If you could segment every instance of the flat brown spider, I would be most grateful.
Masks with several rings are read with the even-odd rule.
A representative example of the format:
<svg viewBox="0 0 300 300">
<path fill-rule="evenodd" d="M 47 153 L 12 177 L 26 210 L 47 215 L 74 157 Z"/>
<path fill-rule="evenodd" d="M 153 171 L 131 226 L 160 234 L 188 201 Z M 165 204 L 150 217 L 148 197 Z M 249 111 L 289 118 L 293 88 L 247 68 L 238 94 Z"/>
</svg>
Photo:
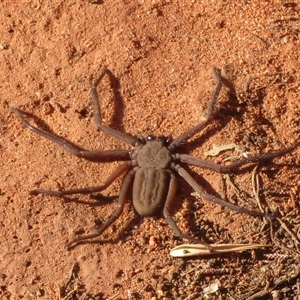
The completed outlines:
<svg viewBox="0 0 300 300">
<path fill-rule="evenodd" d="M 96 233 L 76 238 L 67 244 L 68 248 L 87 239 L 98 237 L 120 216 L 123 210 L 128 190 L 132 185 L 132 202 L 137 213 L 143 216 L 152 216 L 162 209 L 164 217 L 174 231 L 175 235 L 193 242 L 205 244 L 210 249 L 209 245 L 200 240 L 182 232 L 177 226 L 170 214 L 170 208 L 175 197 L 177 186 L 176 173 L 187 181 L 194 190 L 202 197 L 207 200 L 229 208 L 238 212 L 260 217 L 267 216 L 262 212 L 248 209 L 231 204 L 220 198 L 206 193 L 203 189 L 185 169 L 182 165 L 189 164 L 222 173 L 229 172 L 249 163 L 272 159 L 290 152 L 300 145 L 300 141 L 285 149 L 271 153 L 248 157 L 224 166 L 207 161 L 185 154 L 175 153 L 176 149 L 184 144 L 197 133 L 208 125 L 213 118 L 214 108 L 223 83 L 218 72 L 214 67 L 213 72 L 217 81 L 216 87 L 208 106 L 206 118 L 194 127 L 173 140 L 169 137 L 149 135 L 147 138 L 137 137 L 121 132 L 102 124 L 100 113 L 99 101 L 96 88 L 106 73 L 106 69 L 102 70 L 101 74 L 91 88 L 94 110 L 94 116 L 97 127 L 107 134 L 125 142 L 130 145 L 136 147 L 132 150 L 119 149 L 99 151 L 86 151 L 80 149 L 63 138 L 43 131 L 31 125 L 24 117 L 19 109 L 11 107 L 12 111 L 16 114 L 27 128 L 34 132 L 59 145 L 72 154 L 85 159 L 98 162 L 125 161 L 99 186 L 59 191 L 38 189 L 30 191 L 31 195 L 41 194 L 53 196 L 61 196 L 73 194 L 85 194 L 103 191 L 121 175 L 125 175 L 121 186 L 117 209 L 107 221 L 100 227 Z"/>
</svg>

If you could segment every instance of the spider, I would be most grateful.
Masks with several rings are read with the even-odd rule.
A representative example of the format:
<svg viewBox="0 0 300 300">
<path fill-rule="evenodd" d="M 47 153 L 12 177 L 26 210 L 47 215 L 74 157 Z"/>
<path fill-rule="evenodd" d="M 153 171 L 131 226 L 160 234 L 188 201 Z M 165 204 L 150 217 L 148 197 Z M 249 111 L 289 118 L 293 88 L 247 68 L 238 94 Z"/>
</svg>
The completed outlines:
<svg viewBox="0 0 300 300">
<path fill-rule="evenodd" d="M 142 216 L 152 216 L 162 210 L 164 218 L 173 230 L 174 234 L 182 239 L 186 239 L 194 243 L 200 243 L 211 249 L 207 243 L 180 230 L 171 216 L 170 211 L 177 191 L 177 175 L 181 176 L 202 198 L 228 208 L 235 211 L 257 217 L 268 217 L 264 212 L 244 208 L 230 203 L 216 196 L 207 193 L 195 180 L 184 167 L 185 163 L 222 173 L 233 171 L 246 164 L 268 160 L 281 156 L 290 152 L 300 145 L 300 141 L 289 147 L 279 151 L 245 158 L 224 166 L 207 161 L 185 154 L 181 154 L 175 151 L 183 145 L 198 132 L 203 129 L 212 121 L 216 104 L 222 85 L 222 78 L 217 69 L 213 67 L 213 73 L 217 82 L 216 86 L 208 106 L 206 117 L 195 126 L 174 139 L 170 137 L 149 135 L 145 138 L 124 133 L 102 124 L 97 87 L 102 79 L 109 71 L 104 67 L 100 75 L 91 87 L 95 123 L 99 129 L 108 135 L 112 136 L 134 147 L 133 150 L 118 149 L 98 151 L 89 151 L 83 150 L 61 137 L 45 132 L 29 123 L 18 108 L 11 107 L 11 109 L 28 129 L 45 138 L 57 144 L 68 152 L 78 157 L 97 162 L 126 161 L 113 171 L 111 175 L 99 186 L 57 191 L 51 190 L 36 189 L 28 192 L 32 195 L 40 194 L 60 197 L 73 194 L 88 194 L 103 191 L 116 180 L 119 176 L 124 175 L 123 181 L 120 190 L 117 209 L 99 228 L 96 233 L 78 237 L 66 244 L 68 249 L 86 240 L 100 236 L 107 228 L 117 220 L 123 211 L 129 189 L 132 188 L 132 203 L 137 213 Z"/>
</svg>

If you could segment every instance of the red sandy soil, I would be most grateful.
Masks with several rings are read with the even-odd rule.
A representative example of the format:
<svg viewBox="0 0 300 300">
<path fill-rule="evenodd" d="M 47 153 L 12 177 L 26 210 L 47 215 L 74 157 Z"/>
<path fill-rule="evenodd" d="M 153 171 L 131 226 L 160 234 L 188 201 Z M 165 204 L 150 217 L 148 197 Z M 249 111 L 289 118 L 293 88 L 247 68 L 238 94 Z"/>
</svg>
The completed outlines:
<svg viewBox="0 0 300 300">
<path fill-rule="evenodd" d="M 0 194 L 0 299 L 204 299 L 203 288 L 217 281 L 220 288 L 209 299 L 272 299 L 299 299 L 299 259 L 300 219 L 299 214 L 300 148 L 259 168 L 261 202 L 264 207 L 282 216 L 271 225 L 262 220 L 233 212 L 195 196 L 186 182 L 180 180 L 173 214 L 179 227 L 212 243 L 272 243 L 272 248 L 214 257 L 188 259 L 172 258 L 168 251 L 184 242 L 174 237 L 171 229 L 162 217 L 142 218 L 135 213 L 129 200 L 122 216 L 98 239 L 66 251 L 65 244 L 75 237 L 91 233 L 116 210 L 116 201 L 102 203 L 85 195 L 56 198 L 48 196 L 29 196 L 28 191 L 37 188 L 56 190 L 99 185 L 120 163 L 93 163 L 73 156 L 52 143 L 26 129 L 9 107 L 13 106 L 22 109 L 31 123 L 46 131 L 62 136 L 86 149 L 99 150 L 120 148 L 131 149 L 127 145 L 98 131 L 94 123 L 90 91 L 91 82 L 98 76 L 102 66 L 106 66 L 115 78 L 111 81 L 106 77 L 99 87 L 103 124 L 134 135 L 171 135 L 175 137 L 197 124 L 203 116 L 215 85 L 212 67 L 216 66 L 232 84 L 231 90 L 224 87 L 220 96 L 214 122 L 183 149 L 194 156 L 220 163 L 227 157 L 239 155 L 233 151 L 226 151 L 215 157 L 206 157 L 204 153 L 216 145 L 236 143 L 252 154 L 269 152 L 283 148 L 298 141 L 300 132 L 300 58 L 300 3 L 280 1 L 86 1 L 82 0 L 50 1 L 5 0 L 0 2 L 0 56 L 1 64 L 0 81 L 1 171 Z M 208 191 L 240 206 L 258 210 L 253 194 L 252 167 L 232 174 L 231 179 L 238 188 L 234 190 L 227 177 L 199 168 L 189 168 L 194 176 Z M 122 180 L 117 181 L 102 194 L 117 198 Z"/>
</svg>

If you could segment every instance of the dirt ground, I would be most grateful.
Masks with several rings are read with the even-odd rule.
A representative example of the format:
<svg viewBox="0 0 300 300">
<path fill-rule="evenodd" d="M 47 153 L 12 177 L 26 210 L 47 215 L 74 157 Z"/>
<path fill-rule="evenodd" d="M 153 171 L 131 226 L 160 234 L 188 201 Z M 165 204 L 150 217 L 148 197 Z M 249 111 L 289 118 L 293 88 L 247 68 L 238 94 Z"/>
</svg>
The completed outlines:
<svg viewBox="0 0 300 300">
<path fill-rule="evenodd" d="M 271 223 L 212 204 L 196 195 L 185 181 L 180 180 L 173 211 L 174 219 L 180 228 L 210 243 L 272 243 L 272 248 L 199 258 L 172 258 L 169 253 L 172 248 L 184 242 L 174 236 L 171 229 L 161 215 L 151 218 L 142 218 L 135 213 L 129 200 L 122 216 L 99 238 L 66 251 L 65 244 L 76 237 L 91 233 L 115 211 L 121 183 L 119 179 L 102 193 L 106 198 L 101 202 L 84 195 L 57 198 L 48 196 L 29 196 L 28 191 L 37 188 L 56 190 L 98 185 L 121 163 L 95 163 L 80 159 L 27 129 L 10 109 L 10 105 L 21 109 L 30 123 L 44 130 L 61 136 L 86 149 L 97 150 L 131 147 L 97 130 L 93 118 L 90 85 L 105 65 L 113 76 L 104 78 L 99 87 L 103 124 L 134 135 L 170 135 L 176 137 L 198 123 L 204 115 L 215 85 L 212 67 L 216 66 L 232 86 L 223 87 L 212 124 L 181 148 L 181 152 L 226 165 L 225 158 L 240 155 L 236 150 L 225 151 L 216 156 L 208 157 L 204 154 L 216 145 L 236 144 L 252 155 L 283 149 L 300 139 L 300 58 L 300 3 L 284 1 L 149 1 L 86 1 L 82 0 L 48 1 L 0 0 L 0 55 L 1 65 L 0 80 L 1 171 L 0 194 L 0 299 L 186 299 L 300 299 L 300 273 L 299 269 L 300 237 L 299 195 L 300 187 L 300 149 L 260 166 L 254 174 L 254 165 L 228 175 L 223 175 L 196 167 L 187 167 L 199 183 L 210 193 L 242 207 L 259 210 L 255 194 L 261 207 L 277 216 Z M 218 283 L 218 290 L 208 295 L 203 289 Z M 260 187 L 253 185 L 253 176 L 258 176 Z"/>
</svg>

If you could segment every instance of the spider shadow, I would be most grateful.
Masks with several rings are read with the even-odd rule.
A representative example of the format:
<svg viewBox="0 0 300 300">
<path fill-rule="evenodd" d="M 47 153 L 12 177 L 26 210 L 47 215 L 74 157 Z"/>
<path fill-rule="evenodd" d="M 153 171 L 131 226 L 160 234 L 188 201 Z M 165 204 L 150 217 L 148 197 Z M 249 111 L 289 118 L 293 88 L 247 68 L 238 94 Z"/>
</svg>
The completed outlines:
<svg viewBox="0 0 300 300">
<path fill-rule="evenodd" d="M 89 0 L 88 2 L 92 4 L 93 5 L 99 5 L 104 4 L 104 1 L 102 0 Z"/>
<path fill-rule="evenodd" d="M 90 194 L 88 195 L 90 200 L 97 200 L 95 201 L 88 201 L 79 199 L 79 196 L 76 196 L 75 198 L 67 196 L 58 197 L 63 199 L 65 203 L 70 203 L 72 202 L 80 204 L 87 205 L 91 207 L 94 207 L 106 205 L 112 203 L 114 203 L 118 198 L 118 196 L 105 196 L 101 194 L 95 194 L 97 195 Z"/>
<path fill-rule="evenodd" d="M 210 201 L 202 197 L 200 200 L 196 199 L 192 200 L 191 198 L 191 194 L 196 191 L 182 178 L 179 180 L 184 183 L 182 185 L 184 188 L 183 192 L 179 188 L 179 192 L 182 198 L 187 198 L 189 207 L 188 210 L 194 213 L 190 214 L 188 220 L 189 228 L 196 228 L 196 230 L 202 232 L 202 230 L 199 226 L 199 220 L 198 222 L 195 214 L 197 207 L 203 207 L 206 203 Z M 232 204 L 237 205 L 243 207 L 239 203 L 235 203 L 231 201 L 230 202 L 219 193 L 215 189 L 209 181 L 205 177 L 200 175 L 195 171 L 190 168 L 186 165 L 184 167 L 192 176 L 199 185 L 204 189 L 206 193 L 224 200 Z M 229 172 L 237 175 L 242 174 L 254 168 L 253 163 L 252 165 L 248 165 L 236 170 Z M 205 219 L 205 223 L 212 229 L 214 229 L 216 225 L 214 220 L 209 220 Z M 222 211 L 227 210 L 231 211 L 236 214 L 239 213 L 224 206 L 217 204 L 213 204 L 222 208 Z M 200 234 L 202 240 L 206 242 L 216 242 L 215 240 L 211 241 L 209 236 L 204 236 Z M 217 230 L 223 232 L 228 230 L 225 228 L 221 228 Z M 226 173 L 214 172 L 221 175 Z M 255 210 L 255 207 L 249 208 Z"/>
<path fill-rule="evenodd" d="M 22 110 L 20 109 L 21 112 L 26 116 L 34 120 L 35 123 L 38 129 L 45 132 L 50 134 L 56 137 L 64 140 L 65 142 L 69 144 L 74 148 L 79 151 L 88 151 L 87 149 L 80 146 L 79 146 L 68 139 L 62 136 L 60 136 L 53 132 L 53 131 L 47 123 L 40 118 L 33 114 Z M 80 159 L 89 161 L 94 162 L 100 162 L 104 163 L 103 159 L 99 158 L 91 158 L 93 157 L 85 158 L 80 158 L 79 156 Z M 63 149 L 63 147 L 59 146 L 58 147 L 73 156 L 77 156 Z M 53 144 L 57 144 L 48 138 L 44 138 L 49 141 Z M 38 136 L 42 136 L 40 134 L 36 133 Z"/>
<path fill-rule="evenodd" d="M 58 136 L 59 135 L 55 134 L 48 124 L 40 118 L 35 115 L 34 114 L 30 112 L 24 111 L 22 109 L 18 109 L 22 112 L 22 115 L 24 115 L 34 120 L 35 123 L 39 130 L 45 131 L 56 136 Z"/>
<path fill-rule="evenodd" d="M 111 239 L 109 238 L 103 239 L 101 234 L 100 236 L 93 239 L 89 239 L 81 241 L 76 242 L 75 244 L 69 247 L 69 251 L 70 250 L 80 245 L 89 244 L 97 245 L 106 244 L 116 244 L 121 241 L 123 241 L 123 242 L 127 240 L 127 238 L 131 236 L 130 231 L 129 229 L 141 223 L 142 219 L 138 221 L 138 218 L 136 214 L 135 217 L 130 220 L 126 225 L 121 228 L 116 229 L 118 230 L 117 236 Z M 96 219 L 95 224 L 96 222 L 96 229 L 100 227 L 103 223 L 99 222 Z"/>
<path fill-rule="evenodd" d="M 112 89 L 113 96 L 114 102 L 113 100 L 114 105 L 114 109 L 110 124 L 109 126 L 125 133 L 123 123 L 122 121 L 124 117 L 124 107 L 125 107 L 123 98 L 120 91 L 120 82 L 119 80 L 110 70 L 106 69 L 106 74 L 108 77 L 110 84 L 111 89 Z"/>
<path fill-rule="evenodd" d="M 279 173 L 283 168 L 296 169 L 300 169 L 300 164 L 282 163 L 275 163 L 271 162 L 271 163 L 267 165 L 267 160 L 266 163 L 262 163 L 259 165 L 259 169 L 258 173 L 264 174 L 268 177 L 266 181 L 272 182 L 276 180 L 277 176 Z M 273 197 L 279 201 L 280 201 L 285 198 L 284 193 L 285 195 L 284 189 L 280 192 L 275 189 L 276 188 L 269 190 L 264 191 L 263 188 L 263 183 L 261 183 L 261 194 L 260 192 L 261 202 L 265 205 L 269 206 L 270 201 L 267 200 L 268 197 Z M 288 192 L 287 195 L 291 195 Z M 289 190 L 287 189 L 287 191 L 291 191 Z M 266 191 L 267 195 L 265 193 Z"/>
<path fill-rule="evenodd" d="M 214 114 L 211 123 L 215 124 L 211 128 L 209 124 L 201 131 L 196 134 L 191 140 L 187 142 L 183 145 L 177 148 L 182 149 L 189 152 L 193 150 L 202 146 L 204 142 L 224 128 L 230 122 L 232 118 L 238 115 L 237 111 L 239 106 L 238 107 L 237 95 L 232 84 L 228 93 L 228 100 L 225 107 L 225 102 Z M 241 110 L 242 115 L 247 110 Z M 222 84 L 224 79 L 222 78 Z M 230 109 L 227 107 L 231 107 Z"/>
<path fill-rule="evenodd" d="M 209 126 L 203 129 L 203 134 L 198 133 L 195 138 L 191 139 L 191 141 L 186 144 L 186 147 L 191 150 L 195 149 L 201 146 L 204 141 L 224 128 L 233 119 L 237 120 L 242 126 L 244 122 L 244 116 L 248 111 L 248 105 L 247 101 L 241 102 L 238 97 L 234 84 L 222 76 L 221 78 L 223 86 L 227 87 L 226 94 L 227 101 L 222 103 L 222 105 L 218 104 L 217 105 L 219 108 L 214 114 L 212 121 L 216 125 L 211 128 L 208 128 Z M 267 141 L 261 138 L 256 142 L 256 136 L 264 137 L 268 135 L 266 131 L 262 125 L 265 125 L 272 130 L 274 134 L 276 134 L 276 130 L 273 125 L 269 120 L 265 118 L 263 113 L 262 106 L 265 96 L 264 92 L 259 90 L 257 93 L 257 97 L 254 101 L 252 100 L 251 104 L 257 106 L 259 111 L 255 115 L 251 114 L 251 119 L 255 118 L 256 124 L 258 124 L 255 136 L 249 136 L 250 143 L 255 144 L 259 144 L 259 148 L 265 148 Z M 244 133 L 241 133 L 241 129 L 238 127 L 237 134 L 237 140 L 244 140 Z"/>
<path fill-rule="evenodd" d="M 229 200 L 221 196 L 214 188 L 211 183 L 207 181 L 204 177 L 199 175 L 196 171 L 192 170 L 186 165 L 184 167 L 193 177 L 202 188 L 209 194 L 220 198 L 226 201 Z M 272 160 L 267 160 L 259 163 L 260 169 L 266 167 L 272 167 L 273 170 L 270 170 L 270 168 L 265 169 L 264 172 L 268 174 L 269 180 L 274 179 L 275 175 L 278 171 L 278 169 L 282 169 L 284 167 L 289 167 L 298 169 L 300 168 L 300 164 L 289 164 L 285 163 L 279 164 L 273 163 Z M 224 173 L 214 172 L 221 175 L 224 174 L 233 174 L 238 175 L 243 174 L 252 170 L 257 164 L 253 163 L 248 165 L 245 165 L 239 168 L 228 173 Z M 193 201 L 189 199 L 192 192 L 194 192 L 193 188 L 188 185 L 181 177 L 181 181 L 185 182 L 184 187 L 184 191 L 182 194 L 188 198 L 189 207 L 193 212 L 193 208 L 196 205 L 191 203 L 200 202 L 197 200 Z M 196 220 L 195 215 L 191 215 L 188 221 L 190 228 L 197 228 Z M 261 201 L 265 203 L 268 207 L 268 201 L 264 197 L 262 192 Z M 229 202 L 235 205 L 240 205 L 240 203 Z M 203 204 L 206 201 L 211 202 L 202 198 Z M 224 211 L 224 209 L 230 210 L 229 208 L 222 206 Z M 248 209 L 256 210 L 255 206 Z M 222 228 L 223 231 L 227 229 Z M 215 224 L 212 221 L 211 224 Z M 233 211 L 235 213 L 239 213 L 234 211 Z M 204 240 L 206 239 L 200 237 Z"/>
<path fill-rule="evenodd" d="M 193 150 L 200 147 L 204 142 L 227 126 L 233 118 L 243 124 L 243 117 L 247 112 L 247 105 L 243 103 L 239 103 L 236 91 L 233 84 L 226 79 L 222 77 L 222 83 L 228 88 L 227 93 L 227 99 L 229 100 L 222 104 L 219 108 L 214 114 L 212 121 L 215 125 L 212 127 L 208 126 L 204 128 L 202 132 L 197 133 L 196 137 L 187 142 L 184 146 L 179 147 L 179 149 L 183 147 L 189 151 Z M 260 109 L 256 120 L 264 120 L 257 123 L 267 124 L 274 131 L 273 124 L 263 117 L 262 110 Z M 264 97 L 263 93 L 259 95 L 255 103 L 259 107 L 263 103 Z M 267 135 L 266 131 L 261 128 L 258 128 L 260 135 Z M 265 145 L 260 146 L 264 147 Z"/>
<path fill-rule="evenodd" d="M 250 104 L 246 95 L 245 100 L 241 101 L 237 94 L 236 90 L 232 82 L 228 81 L 226 78 L 222 77 L 222 82 L 228 89 L 227 93 L 228 95 L 229 101 L 228 103 L 232 102 L 237 109 L 233 110 L 227 107 L 224 111 L 220 110 L 223 116 L 224 115 L 232 114 L 235 120 L 239 121 L 242 126 L 245 121 L 243 116 L 249 111 L 249 104 L 253 106 L 258 109 L 254 114 L 250 112 L 249 118 L 250 117 L 255 120 L 256 127 L 255 134 L 251 132 L 247 135 L 249 135 L 247 139 L 250 143 L 255 145 L 262 149 L 266 147 L 267 143 L 267 139 L 265 138 L 269 135 L 264 126 L 267 126 L 273 133 L 275 135 L 277 134 L 276 129 L 271 121 L 265 118 L 263 111 L 263 105 L 266 94 L 263 89 L 255 90 L 256 94 L 256 98 L 254 101 L 252 98 Z M 240 132 L 240 128 L 238 128 L 237 132 L 239 140 L 245 140 L 244 131 Z"/>
<path fill-rule="evenodd" d="M 22 113 L 24 115 L 34 120 L 35 123 L 37 128 L 40 130 L 45 131 L 45 132 L 60 138 L 63 138 L 66 142 L 71 144 L 72 146 L 78 150 L 83 151 L 87 149 L 85 149 L 62 136 L 57 135 L 51 128 L 47 123 L 40 118 L 33 114 L 29 112 L 19 109 Z M 42 136 L 40 134 L 36 133 L 38 136 Z M 47 137 L 46 140 L 49 140 Z M 55 143 L 51 141 L 53 144 Z M 63 149 L 62 147 L 59 148 Z"/>
<path fill-rule="evenodd" d="M 215 240 L 211 240 L 209 236 L 203 231 L 204 229 L 198 224 L 203 222 L 207 225 L 212 229 L 214 228 L 215 224 L 214 220 L 209 220 L 206 218 L 199 220 L 196 214 L 197 210 L 202 208 L 209 201 L 201 197 L 198 199 L 191 195 L 196 191 L 181 177 L 179 181 L 183 183 L 178 186 L 182 186 L 178 192 L 179 196 L 182 200 L 186 199 L 188 207 L 189 215 L 187 219 L 189 228 L 193 234 L 198 234 L 201 236 L 195 236 L 207 243 L 215 243 Z M 209 194 L 223 199 L 222 197 L 206 179 L 195 172 L 186 166 L 185 168 L 193 177 L 198 184 Z M 178 204 L 177 211 L 183 205 Z M 222 232 L 226 231 L 226 228 L 222 228 Z M 224 210 L 229 208 L 223 207 Z"/>
<path fill-rule="evenodd" d="M 138 218 L 138 216 L 136 212 L 135 211 L 134 217 L 129 220 L 126 224 L 122 224 L 122 227 L 118 227 L 116 230 L 117 231 L 117 235 L 115 237 L 111 238 L 104 238 L 103 239 L 102 234 L 98 237 L 92 238 L 94 239 L 90 239 L 79 241 L 77 241 L 74 245 L 70 246 L 69 250 L 70 249 L 72 249 L 78 246 L 78 245 L 91 244 L 99 245 L 104 244 L 110 244 L 114 243 L 115 244 L 121 241 L 126 241 L 128 237 L 132 236 L 132 230 L 129 229 L 131 229 L 135 226 L 136 226 L 142 222 L 142 218 Z M 102 226 L 107 220 L 109 216 L 104 220 L 102 221 L 98 219 L 95 220 L 95 228 L 96 230 Z M 115 224 L 112 224 L 109 228 L 114 228 Z M 134 209 L 131 203 L 129 203 L 130 208 Z M 115 230 L 113 229 L 114 233 L 115 235 Z"/>
<path fill-rule="evenodd" d="M 78 245 L 85 244 L 108 244 L 115 243 L 126 240 L 130 236 L 132 235 L 132 230 L 129 230 L 137 225 L 141 223 L 144 217 L 139 216 L 134 209 L 131 198 L 131 195 L 129 195 L 127 201 L 130 211 L 133 210 L 134 212 L 133 218 L 130 219 L 126 224 L 122 224 L 122 226 L 113 231 L 118 231 L 117 236 L 112 239 L 102 239 L 102 235 L 93 239 L 89 240 L 89 239 L 81 241 L 76 242 L 75 244 L 70 247 L 70 249 L 74 248 Z M 105 196 L 101 194 L 94 194 L 96 195 L 91 194 L 88 198 L 96 200 L 95 202 L 80 200 L 79 197 L 72 198 L 67 196 L 62 197 L 66 203 L 73 202 L 85 205 L 89 205 L 90 207 L 94 207 L 106 205 L 111 204 L 117 207 L 118 196 Z M 94 221 L 96 230 L 107 221 L 110 216 L 105 217 L 101 220 L 97 218 Z M 110 227 L 110 228 L 115 226 L 114 222 Z M 125 213 L 123 211 L 122 215 Z M 114 213 L 114 209 L 112 213 Z"/>
<path fill-rule="evenodd" d="M 187 234 L 200 240 L 206 243 L 214 243 L 215 241 L 210 240 L 209 236 L 206 233 L 204 228 L 202 226 L 204 222 L 209 228 L 213 228 L 214 222 L 206 219 L 207 220 L 199 219 L 196 215 L 197 211 L 203 207 L 203 203 L 191 195 L 194 191 L 185 181 L 185 180 L 179 177 L 179 186 L 178 191 L 174 200 L 174 204 L 170 211 L 173 217 L 177 211 L 178 212 L 183 208 L 183 204 L 185 201 L 185 209 L 184 207 L 185 215 L 184 217 L 187 222 L 187 230 L 182 231 Z M 181 243 L 186 241 L 177 236 L 173 235 L 173 239 L 178 241 Z M 174 220 L 177 225 L 178 221 Z"/>
</svg>

